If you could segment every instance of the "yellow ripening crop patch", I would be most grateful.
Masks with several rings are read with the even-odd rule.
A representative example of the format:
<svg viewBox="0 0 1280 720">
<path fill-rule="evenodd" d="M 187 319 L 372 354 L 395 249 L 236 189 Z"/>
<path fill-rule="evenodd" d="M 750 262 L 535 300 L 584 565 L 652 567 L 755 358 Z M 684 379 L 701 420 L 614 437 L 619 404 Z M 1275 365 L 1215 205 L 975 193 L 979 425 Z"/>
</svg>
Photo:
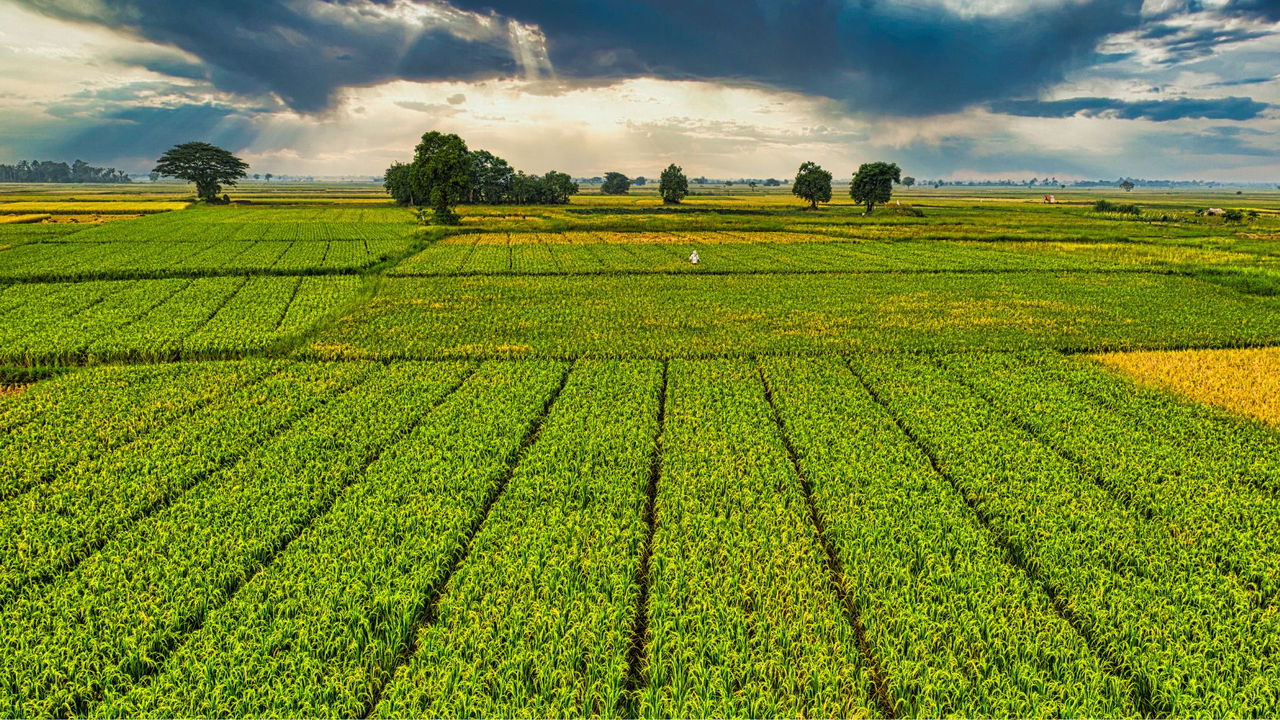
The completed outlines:
<svg viewBox="0 0 1280 720">
<path fill-rule="evenodd" d="M 53 201 L 26 201 L 0 204 L 0 214 L 38 213 L 72 215 L 138 214 L 150 214 L 184 209 L 190 205 L 186 202 L 133 201 L 57 202 Z"/>
<path fill-rule="evenodd" d="M 1146 266 L 1158 265 L 1199 264 L 1203 265 L 1256 262 L 1256 256 L 1227 250 L 1207 249 L 1175 245 L 1050 241 L 1034 241 L 1022 242 L 1010 241 L 1000 244 L 999 248 L 1010 252 L 1064 255 L 1120 264 Z M 956 244 L 971 248 L 986 247 L 982 242 L 962 241 Z"/>
<path fill-rule="evenodd" d="M 0 399 L 16 397 L 22 394 L 31 387 L 31 384 L 13 384 L 11 385 L 0 385 Z"/>
<path fill-rule="evenodd" d="M 0 224 L 28 224 L 35 223 L 50 219 L 50 214 L 17 214 L 15 215 L 0 215 Z"/>
<path fill-rule="evenodd" d="M 1162 351 L 1099 354 L 1092 357 L 1109 367 L 1117 369 L 1143 384 L 1173 391 L 1197 401 L 1215 405 L 1280 428 L 1280 347 L 1253 349 Z"/>
<path fill-rule="evenodd" d="M 439 242 L 443 244 L 511 245 L 530 244 L 565 245 L 588 245 L 593 244 L 616 245 L 689 244 L 694 245 L 737 244 L 780 244 L 826 242 L 848 242 L 849 238 L 834 237 L 823 233 L 759 231 L 654 231 L 625 232 L 604 231 L 568 231 L 552 233 L 539 232 L 485 233 L 460 234 L 447 237 Z"/>
</svg>

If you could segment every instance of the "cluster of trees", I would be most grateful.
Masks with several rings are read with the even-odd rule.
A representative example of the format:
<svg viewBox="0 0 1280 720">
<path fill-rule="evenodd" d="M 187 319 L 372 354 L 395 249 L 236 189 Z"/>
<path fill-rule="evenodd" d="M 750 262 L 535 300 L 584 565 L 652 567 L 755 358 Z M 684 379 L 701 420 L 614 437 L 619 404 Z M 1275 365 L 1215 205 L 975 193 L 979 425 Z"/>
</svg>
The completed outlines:
<svg viewBox="0 0 1280 720">
<path fill-rule="evenodd" d="M 453 208 L 460 204 L 564 204 L 580 189 L 567 173 L 552 171 L 540 176 L 516 171 L 503 159 L 485 150 L 470 151 L 464 140 L 457 135 L 432 131 L 424 134 L 416 147 L 413 161 L 409 163 L 394 163 L 384 174 L 384 187 L 398 204 L 431 208 L 435 222 L 442 224 L 456 224 L 460 221 Z"/>
<path fill-rule="evenodd" d="M 891 199 L 893 183 L 906 184 L 898 164 L 882 162 L 873 162 L 861 165 L 851 180 L 850 197 L 856 202 L 864 205 L 866 214 L 871 214 L 875 205 L 887 203 Z M 792 187 L 792 194 L 810 202 L 810 209 L 816 209 L 819 202 L 830 202 L 832 195 L 832 174 L 813 162 L 805 162 L 800 167 Z M 906 178 L 911 180 L 914 185 L 914 178 Z"/>
<path fill-rule="evenodd" d="M 133 181 L 123 170 L 95 167 L 77 158 L 70 166 L 66 162 L 43 161 L 21 161 L 14 165 L 0 164 L 0 182 L 49 183 L 127 183 Z"/>
<path fill-rule="evenodd" d="M 659 186 L 659 193 L 663 199 L 665 204 L 679 204 L 689 193 L 689 182 L 680 166 L 672 164 L 660 173 Z M 631 185 L 644 186 L 649 180 L 642 176 L 632 179 L 619 172 L 608 172 L 601 180 L 601 193 L 608 195 L 622 195 L 629 192 Z"/>
</svg>

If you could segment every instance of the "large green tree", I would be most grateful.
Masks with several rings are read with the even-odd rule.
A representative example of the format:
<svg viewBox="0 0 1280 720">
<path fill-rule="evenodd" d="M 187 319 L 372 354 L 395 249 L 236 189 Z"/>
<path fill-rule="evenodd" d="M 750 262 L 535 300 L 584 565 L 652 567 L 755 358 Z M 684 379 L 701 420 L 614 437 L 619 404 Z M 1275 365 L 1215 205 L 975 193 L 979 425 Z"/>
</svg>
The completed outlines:
<svg viewBox="0 0 1280 720">
<path fill-rule="evenodd" d="M 688 195 L 688 180 L 680 166 L 672 164 L 662 171 L 660 178 L 659 190 L 665 204 L 677 204 Z"/>
<path fill-rule="evenodd" d="M 802 198 L 810 203 L 810 209 L 816 209 L 819 202 L 825 203 L 830 201 L 832 196 L 832 174 L 813 162 L 805 162 L 800 167 L 792 187 L 793 195 Z"/>
<path fill-rule="evenodd" d="M 607 172 L 601 185 L 600 192 L 607 195 L 620 195 L 627 194 L 630 188 L 631 182 L 629 178 L 623 174 L 618 172 Z"/>
<path fill-rule="evenodd" d="M 465 142 L 457 135 L 432 131 L 424 134 L 416 149 L 410 173 L 410 182 L 416 202 L 420 203 L 425 198 L 432 209 L 435 223 L 445 225 L 459 225 L 459 218 L 453 209 L 466 197 L 471 179 L 472 159 Z"/>
<path fill-rule="evenodd" d="M 173 177 L 195 183 L 198 197 L 205 202 L 216 202 L 223 185 L 235 186 L 238 180 L 247 176 L 249 165 L 225 149 L 203 142 L 189 142 L 172 147 L 160 157 L 153 172 L 162 176 Z"/>
<path fill-rule="evenodd" d="M 891 197 L 893 183 L 901 182 L 901 171 L 897 163 L 874 162 L 861 165 L 851 181 L 850 196 L 856 202 L 864 205 L 866 214 L 871 214 L 875 205 L 887 203 Z"/>
</svg>

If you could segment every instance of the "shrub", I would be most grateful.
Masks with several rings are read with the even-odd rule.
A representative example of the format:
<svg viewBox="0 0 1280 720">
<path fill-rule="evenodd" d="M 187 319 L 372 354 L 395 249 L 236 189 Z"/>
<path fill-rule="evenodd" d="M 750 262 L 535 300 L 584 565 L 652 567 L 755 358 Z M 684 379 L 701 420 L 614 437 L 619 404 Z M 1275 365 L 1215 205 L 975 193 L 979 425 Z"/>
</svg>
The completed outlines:
<svg viewBox="0 0 1280 720">
<path fill-rule="evenodd" d="M 1135 215 L 1140 215 L 1141 211 L 1140 207 L 1134 204 L 1117 204 L 1104 199 L 1097 200 L 1093 207 L 1093 212 Z"/>
</svg>

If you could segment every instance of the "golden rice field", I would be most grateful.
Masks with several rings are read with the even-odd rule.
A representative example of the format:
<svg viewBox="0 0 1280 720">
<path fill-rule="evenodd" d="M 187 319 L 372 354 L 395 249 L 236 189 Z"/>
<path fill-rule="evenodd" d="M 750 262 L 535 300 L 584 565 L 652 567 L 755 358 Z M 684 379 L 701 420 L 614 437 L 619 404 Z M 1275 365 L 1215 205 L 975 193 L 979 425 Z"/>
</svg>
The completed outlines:
<svg viewBox="0 0 1280 720">
<path fill-rule="evenodd" d="M 1104 365 L 1120 371 L 1144 384 L 1171 390 L 1196 401 L 1216 405 L 1229 411 L 1280 427 L 1280 347 L 1265 348 L 1192 350 L 1155 352 L 1108 353 L 1092 356 Z"/>
<path fill-rule="evenodd" d="M 189 207 L 191 202 L 145 201 L 141 202 L 108 200 L 89 202 L 62 202 L 41 200 L 36 201 L 0 202 L 0 214 L 13 214 L 36 213 L 63 215 L 100 215 L 117 214 L 140 215 L 179 210 Z"/>
<path fill-rule="evenodd" d="M 52 215 L 47 214 L 28 214 L 0 215 L 0 224 L 22 224 L 39 222 L 50 219 Z"/>
</svg>

